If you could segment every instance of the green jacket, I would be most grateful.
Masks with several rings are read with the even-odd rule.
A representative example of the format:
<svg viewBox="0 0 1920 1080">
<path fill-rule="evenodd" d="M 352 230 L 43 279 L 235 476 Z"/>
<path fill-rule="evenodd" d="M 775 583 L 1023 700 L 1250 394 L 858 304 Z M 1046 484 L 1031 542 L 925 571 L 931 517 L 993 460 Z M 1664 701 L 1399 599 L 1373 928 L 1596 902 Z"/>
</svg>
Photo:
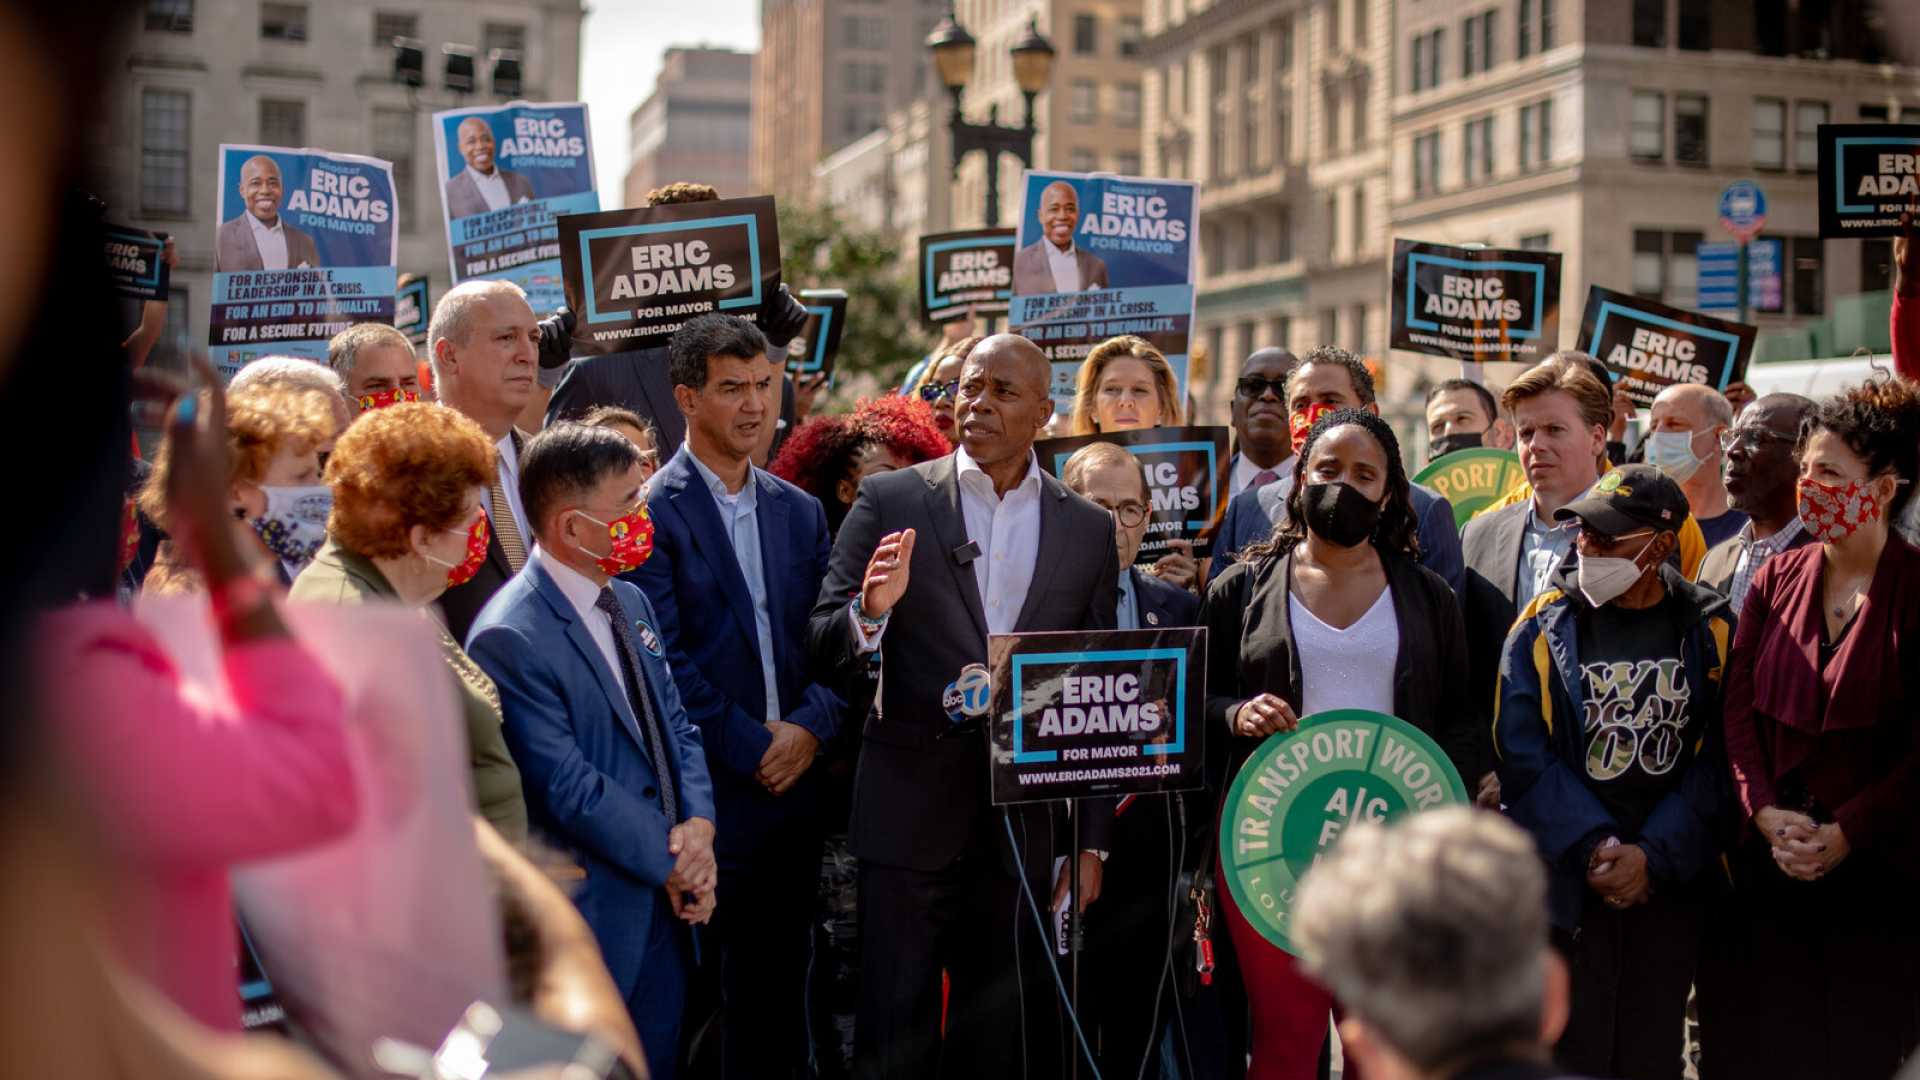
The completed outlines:
<svg viewBox="0 0 1920 1080">
<path fill-rule="evenodd" d="M 528 815 L 518 768 L 511 757 L 504 738 L 498 694 L 494 684 L 437 620 L 423 610 L 422 617 L 430 621 L 440 638 L 466 724 L 474 793 L 478 812 L 513 844 L 523 842 L 528 836 Z M 398 595 L 372 560 L 342 548 L 329 538 L 294 582 L 289 595 L 294 601 L 341 604 L 399 603 Z"/>
</svg>

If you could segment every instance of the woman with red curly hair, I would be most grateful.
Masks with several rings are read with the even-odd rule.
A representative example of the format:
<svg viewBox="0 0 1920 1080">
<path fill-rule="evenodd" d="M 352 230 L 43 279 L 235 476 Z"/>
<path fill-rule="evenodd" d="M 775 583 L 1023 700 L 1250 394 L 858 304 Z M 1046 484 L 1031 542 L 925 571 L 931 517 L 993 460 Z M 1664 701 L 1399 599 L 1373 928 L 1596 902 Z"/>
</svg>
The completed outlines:
<svg viewBox="0 0 1920 1080">
<path fill-rule="evenodd" d="M 335 604 L 397 603 L 423 610 L 449 588 L 468 581 L 487 557 L 489 521 L 484 508 L 495 470 L 495 445 L 478 425 L 459 412 L 437 404 L 405 403 L 366 413 L 339 438 L 324 474 L 334 493 L 327 540 L 293 584 L 290 599 Z M 438 622 L 432 618 L 465 718 L 477 811 L 507 839 L 518 844 L 528 836 L 528 818 L 519 772 L 505 744 L 498 693 L 492 681 Z"/>
<path fill-rule="evenodd" d="M 815 417 L 799 428 L 786 442 L 768 470 L 817 497 L 824 507 L 830 532 L 835 534 L 857 495 L 860 482 L 870 475 L 904 468 L 948 454 L 952 448 L 935 426 L 933 412 L 926 402 L 900 395 L 861 400 L 852 414 Z"/>
</svg>

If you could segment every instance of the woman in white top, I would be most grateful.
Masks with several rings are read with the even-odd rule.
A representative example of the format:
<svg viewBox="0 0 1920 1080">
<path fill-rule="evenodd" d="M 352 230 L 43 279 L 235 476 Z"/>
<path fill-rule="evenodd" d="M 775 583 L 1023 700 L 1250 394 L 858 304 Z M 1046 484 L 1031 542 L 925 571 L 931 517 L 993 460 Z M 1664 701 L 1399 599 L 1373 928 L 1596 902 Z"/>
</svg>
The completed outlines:
<svg viewBox="0 0 1920 1080">
<path fill-rule="evenodd" d="M 1301 449 L 1299 480 L 1289 495 L 1287 512 L 1269 540 L 1251 546 L 1209 586 L 1200 615 L 1208 633 L 1208 721 L 1232 737 L 1214 776 L 1221 788 L 1260 739 L 1295 728 L 1299 718 L 1332 709 L 1361 708 L 1390 713 L 1426 731 L 1446 750 L 1463 776 L 1481 776 L 1492 747 L 1474 722 L 1463 619 L 1453 593 L 1442 578 L 1418 565 L 1417 521 L 1397 440 L 1389 426 L 1371 411 L 1340 409 L 1317 420 Z M 1332 997 L 1295 970 L 1293 958 L 1260 938 L 1221 889 L 1220 900 L 1248 993 L 1253 1019 L 1251 1080 L 1305 1080 L 1316 1075 Z"/>
</svg>

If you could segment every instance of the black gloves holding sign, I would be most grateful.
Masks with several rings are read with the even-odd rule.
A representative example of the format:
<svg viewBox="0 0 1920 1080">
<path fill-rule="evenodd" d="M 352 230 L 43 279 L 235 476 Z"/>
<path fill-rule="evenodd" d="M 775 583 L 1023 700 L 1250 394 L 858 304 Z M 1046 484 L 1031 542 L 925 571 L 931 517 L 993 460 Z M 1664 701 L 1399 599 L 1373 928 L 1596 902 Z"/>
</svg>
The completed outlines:
<svg viewBox="0 0 1920 1080">
<path fill-rule="evenodd" d="M 538 321 L 537 326 L 540 338 L 538 349 L 539 366 L 544 369 L 555 369 L 563 367 L 569 362 L 571 337 L 576 324 L 575 314 L 564 305 L 553 314 Z"/>
<path fill-rule="evenodd" d="M 784 354 L 786 347 L 805 325 L 809 316 L 807 310 L 790 293 L 784 282 L 776 294 L 768 299 L 755 316 L 755 323 L 768 340 L 768 344 L 775 354 Z"/>
</svg>

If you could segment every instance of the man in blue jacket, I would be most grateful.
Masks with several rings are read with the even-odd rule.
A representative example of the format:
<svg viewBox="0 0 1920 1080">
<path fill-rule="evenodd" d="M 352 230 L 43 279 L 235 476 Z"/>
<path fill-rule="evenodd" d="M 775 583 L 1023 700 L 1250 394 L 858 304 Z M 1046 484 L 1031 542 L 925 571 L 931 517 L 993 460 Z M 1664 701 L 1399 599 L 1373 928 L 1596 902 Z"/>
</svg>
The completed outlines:
<svg viewBox="0 0 1920 1080">
<path fill-rule="evenodd" d="M 1735 620 L 1723 597 L 1687 581 L 1666 562 L 1689 511 L 1681 488 L 1653 467 L 1629 464 L 1606 473 L 1583 497 L 1556 511 L 1556 521 L 1577 523 L 1577 561 L 1530 602 L 1508 636 L 1501 665 L 1494 731 L 1501 788 L 1512 818 L 1532 834 L 1551 874 L 1550 903 L 1556 938 L 1572 969 L 1573 1013 L 1555 1056 L 1563 1067 L 1600 1076 L 1679 1076 L 1686 1000 L 1695 972 L 1702 918 L 1730 801 L 1721 742 L 1721 681 Z"/>
<path fill-rule="evenodd" d="M 497 685 L 507 741 L 522 774 L 532 823 L 551 841 L 568 847 L 585 874 L 574 895 L 634 1020 L 652 1077 L 674 1078 L 692 945 L 690 925 L 707 922 L 715 908 L 718 873 L 714 853 L 714 798 L 699 734 L 690 722 L 665 660 L 659 620 L 640 588 L 615 577 L 646 561 L 653 531 L 642 497 L 640 452 L 626 437 L 612 430 L 560 422 L 528 441 L 519 462 L 519 493 L 538 546 L 523 568 L 491 598 L 474 623 L 465 649 Z"/>
</svg>

